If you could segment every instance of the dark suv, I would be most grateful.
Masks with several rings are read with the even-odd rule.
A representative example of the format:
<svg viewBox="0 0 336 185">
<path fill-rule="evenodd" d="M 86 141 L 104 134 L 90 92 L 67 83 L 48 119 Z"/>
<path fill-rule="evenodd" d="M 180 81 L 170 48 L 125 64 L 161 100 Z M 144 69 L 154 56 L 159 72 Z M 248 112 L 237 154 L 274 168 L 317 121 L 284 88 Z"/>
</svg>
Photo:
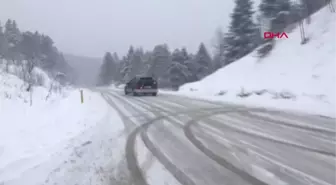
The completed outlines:
<svg viewBox="0 0 336 185">
<path fill-rule="evenodd" d="M 134 95 L 132 96 L 143 95 L 149 95 L 156 96 L 158 91 L 158 86 L 157 82 L 154 78 L 150 77 L 136 77 L 127 83 L 124 89 L 125 95 L 130 94 Z"/>
</svg>

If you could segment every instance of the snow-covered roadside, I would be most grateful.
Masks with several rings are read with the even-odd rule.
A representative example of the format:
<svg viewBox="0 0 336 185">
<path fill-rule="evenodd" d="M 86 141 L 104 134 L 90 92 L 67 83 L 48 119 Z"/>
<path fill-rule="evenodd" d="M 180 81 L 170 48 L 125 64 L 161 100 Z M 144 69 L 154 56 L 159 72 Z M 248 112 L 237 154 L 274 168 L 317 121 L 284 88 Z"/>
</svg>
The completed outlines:
<svg viewBox="0 0 336 185">
<path fill-rule="evenodd" d="M 216 102 L 222 102 L 233 105 L 238 105 L 247 106 L 251 108 L 264 108 L 273 110 L 290 111 L 307 114 L 317 115 L 330 117 L 335 118 L 335 110 L 330 104 L 326 104 L 318 100 L 316 100 L 306 97 L 302 97 L 298 100 L 278 99 L 274 99 L 270 96 L 254 96 L 246 98 L 240 98 L 235 95 L 231 95 L 219 96 L 200 93 L 190 92 L 184 92 L 164 91 L 160 91 L 160 94 L 166 94 L 180 96 L 184 96 L 197 99 L 204 100 L 208 100 Z"/>
<path fill-rule="evenodd" d="M 125 138 L 121 135 L 123 130 L 123 124 L 117 113 L 103 100 L 100 94 L 84 88 L 84 103 L 80 104 L 80 95 L 79 90 L 74 89 L 65 91 L 59 94 L 55 93 L 47 100 L 45 98 L 48 93 L 47 89 L 43 87 L 35 87 L 33 93 L 33 105 L 29 106 L 29 93 L 21 89 L 23 84 L 21 80 L 12 75 L 1 73 L 0 79 L 0 184 L 13 185 L 64 184 L 111 184 L 116 183 L 113 175 L 115 167 L 122 157 L 123 143 Z"/>
<path fill-rule="evenodd" d="M 332 117 L 336 117 L 336 64 L 335 57 L 336 51 L 335 38 L 335 15 L 326 7 L 321 10 L 312 16 L 312 21 L 310 25 L 305 25 L 306 32 L 310 40 L 304 45 L 300 45 L 300 31 L 297 27 L 292 33 L 288 33 L 289 38 L 285 40 L 278 40 L 275 47 L 270 54 L 261 60 L 255 57 L 255 53 L 250 54 L 235 62 L 221 69 L 199 81 L 181 86 L 179 92 L 170 92 L 160 91 L 163 93 L 169 93 L 219 101 L 272 108 L 295 110 Z"/>
</svg>

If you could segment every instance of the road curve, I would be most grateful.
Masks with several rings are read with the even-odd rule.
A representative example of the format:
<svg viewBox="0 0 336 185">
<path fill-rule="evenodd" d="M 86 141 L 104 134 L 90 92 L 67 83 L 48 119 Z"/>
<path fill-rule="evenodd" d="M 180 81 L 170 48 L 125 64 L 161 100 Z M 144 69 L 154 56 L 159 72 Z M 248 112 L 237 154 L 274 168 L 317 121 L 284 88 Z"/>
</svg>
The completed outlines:
<svg viewBox="0 0 336 185">
<path fill-rule="evenodd" d="M 136 97 L 123 95 L 122 91 L 114 90 L 101 90 L 102 96 L 113 108 L 117 110 L 124 122 L 125 130 L 128 136 L 125 148 L 127 165 L 133 185 L 149 185 L 146 178 L 146 172 L 153 157 L 162 164 L 171 175 L 182 185 L 281 185 L 305 185 L 309 184 L 320 185 L 335 185 L 335 171 L 336 127 L 335 120 L 323 117 L 255 108 L 251 108 L 170 95 L 160 94 L 156 97 Z M 140 164 L 136 148 L 137 140 L 142 140 L 145 146 L 150 152 L 146 167 Z"/>
</svg>

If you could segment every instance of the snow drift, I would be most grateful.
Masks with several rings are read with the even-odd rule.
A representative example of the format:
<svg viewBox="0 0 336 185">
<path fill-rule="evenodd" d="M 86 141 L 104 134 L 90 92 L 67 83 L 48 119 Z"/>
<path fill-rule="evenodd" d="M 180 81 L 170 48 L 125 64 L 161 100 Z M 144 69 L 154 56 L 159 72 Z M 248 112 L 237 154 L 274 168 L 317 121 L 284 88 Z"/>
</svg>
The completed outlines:
<svg viewBox="0 0 336 185">
<path fill-rule="evenodd" d="M 205 98 L 205 97 L 220 100 L 247 103 L 254 105 L 268 106 L 301 110 L 335 117 L 335 49 L 335 14 L 330 12 L 328 8 L 324 8 L 312 16 L 312 23 L 309 25 L 305 25 L 306 32 L 310 42 L 304 45 L 300 45 L 300 32 L 298 28 L 288 34 L 289 38 L 287 39 L 278 40 L 272 52 L 267 56 L 260 60 L 252 53 L 245 57 L 219 70 L 198 82 L 186 84 L 180 88 L 181 92 Z"/>
</svg>

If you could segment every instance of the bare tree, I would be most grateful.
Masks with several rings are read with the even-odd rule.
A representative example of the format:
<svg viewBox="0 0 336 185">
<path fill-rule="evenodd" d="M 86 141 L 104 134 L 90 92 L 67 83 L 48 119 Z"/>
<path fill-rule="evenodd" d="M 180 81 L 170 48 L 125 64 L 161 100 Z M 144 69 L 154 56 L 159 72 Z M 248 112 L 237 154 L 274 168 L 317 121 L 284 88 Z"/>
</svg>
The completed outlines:
<svg viewBox="0 0 336 185">
<path fill-rule="evenodd" d="M 52 80 L 51 80 L 47 96 L 45 98 L 46 102 L 52 94 L 53 89 L 54 91 L 58 91 L 58 93 L 61 93 L 62 92 L 62 88 L 61 84 L 62 82 L 66 77 L 67 76 L 63 73 L 61 73 L 59 72 L 54 75 L 53 76 Z M 57 83 L 58 81 L 58 85 Z"/>
<path fill-rule="evenodd" d="M 332 0 L 326 0 L 326 4 L 328 4 L 329 10 L 334 13 L 335 12 L 335 8 L 334 8 Z"/>
<path fill-rule="evenodd" d="M 35 57 L 31 57 L 33 58 L 27 60 L 27 65 L 26 63 L 27 67 L 28 87 L 27 86 L 26 91 L 30 92 L 30 106 L 32 106 L 33 101 L 32 97 L 34 81 L 33 76 L 33 71 L 36 66 L 37 62 L 36 58 Z"/>
<path fill-rule="evenodd" d="M 305 44 L 307 40 L 306 35 L 305 37 L 305 32 L 303 24 L 303 20 L 300 20 L 299 23 L 300 32 L 301 38 L 301 44 Z"/>
<path fill-rule="evenodd" d="M 299 17 L 301 17 L 299 21 L 299 25 L 301 38 L 301 44 L 305 44 L 308 40 L 307 36 L 306 38 L 303 22 L 306 17 L 308 22 L 308 25 L 311 21 L 309 13 L 309 10 L 310 12 L 307 0 L 301 0 L 301 4 L 303 5 L 303 9 L 305 10 L 301 11 L 301 16 Z"/>
</svg>

